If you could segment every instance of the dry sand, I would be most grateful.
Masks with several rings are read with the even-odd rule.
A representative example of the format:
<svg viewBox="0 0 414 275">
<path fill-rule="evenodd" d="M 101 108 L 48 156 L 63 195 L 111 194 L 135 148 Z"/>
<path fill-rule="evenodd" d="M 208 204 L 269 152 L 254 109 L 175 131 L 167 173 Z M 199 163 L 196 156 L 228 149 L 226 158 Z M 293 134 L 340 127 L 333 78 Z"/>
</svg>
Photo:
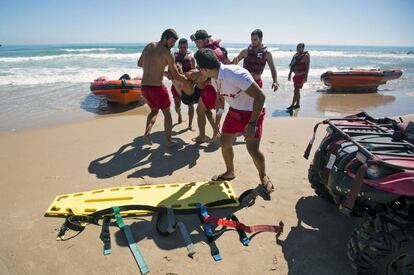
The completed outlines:
<svg viewBox="0 0 414 275">
<path fill-rule="evenodd" d="M 143 115 L 115 116 L 78 123 L 0 135 L 1 154 L 0 159 L 1 186 L 0 215 L 0 274 L 115 274 L 140 273 L 123 236 L 115 226 L 110 227 L 113 251 L 111 256 L 102 256 L 102 244 L 99 237 L 101 227 L 90 225 L 78 236 L 68 241 L 60 242 L 55 241 L 57 232 L 64 219 L 43 217 L 44 212 L 56 195 L 115 186 L 184 182 L 209 179 L 212 175 L 223 171 L 224 165 L 220 150 L 216 147 L 195 145 L 190 140 L 196 133 L 183 131 L 185 123 L 174 128 L 184 146 L 168 150 L 163 146 L 162 121 L 160 117 L 153 131 L 153 148 L 142 147 L 142 136 L 145 119 Z M 271 202 L 257 198 L 255 205 L 237 211 L 238 218 L 247 225 L 262 224 L 277 224 L 281 219 L 285 225 L 285 231 L 278 242 L 273 233 L 262 233 L 254 237 L 249 247 L 242 247 L 236 232 L 227 232 L 217 241 L 223 260 L 219 262 L 214 262 L 199 226 L 199 220 L 194 217 L 186 217 L 187 225 L 190 229 L 197 253 L 193 259 L 187 257 L 185 248 L 178 233 L 166 238 L 157 235 L 152 217 L 124 219 L 132 229 L 152 274 L 355 274 L 345 253 L 348 236 L 360 220 L 340 215 L 334 207 L 314 195 L 307 179 L 307 169 L 310 162 L 301 157 L 311 135 L 313 125 L 320 119 L 292 118 L 266 119 L 262 147 L 266 160 L 268 174 L 277 187 Z M 237 194 L 258 185 L 258 175 L 240 137 L 235 147 L 235 164 L 237 176 L 232 185 Z M 324 131 L 320 129 L 318 143 Z"/>
</svg>

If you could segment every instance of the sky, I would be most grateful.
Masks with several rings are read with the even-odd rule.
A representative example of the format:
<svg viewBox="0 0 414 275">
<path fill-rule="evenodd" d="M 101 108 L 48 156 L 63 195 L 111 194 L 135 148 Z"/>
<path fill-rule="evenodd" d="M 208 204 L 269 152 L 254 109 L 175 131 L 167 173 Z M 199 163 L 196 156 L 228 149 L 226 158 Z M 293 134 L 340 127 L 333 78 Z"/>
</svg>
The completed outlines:
<svg viewBox="0 0 414 275">
<path fill-rule="evenodd" d="M 341 0 L 288 1 L 268 0 L 257 1 L 233 0 L 188 1 L 184 0 L 169 1 L 157 0 L 121 0 L 117 1 L 101 0 L 38 0 L 33 1 L 11 0 L 0 0 L 0 44 L 42 44 L 107 43 L 144 43 L 158 40 L 163 30 L 172 27 L 178 32 L 179 36 L 187 38 L 198 29 L 205 29 L 216 38 L 221 38 L 226 43 L 245 43 L 249 41 L 251 31 L 257 28 L 263 29 L 265 43 L 286 44 L 295 44 L 301 42 L 308 44 L 323 45 L 414 46 L 414 32 L 412 14 L 414 10 L 414 1 L 408 0 Z"/>
</svg>

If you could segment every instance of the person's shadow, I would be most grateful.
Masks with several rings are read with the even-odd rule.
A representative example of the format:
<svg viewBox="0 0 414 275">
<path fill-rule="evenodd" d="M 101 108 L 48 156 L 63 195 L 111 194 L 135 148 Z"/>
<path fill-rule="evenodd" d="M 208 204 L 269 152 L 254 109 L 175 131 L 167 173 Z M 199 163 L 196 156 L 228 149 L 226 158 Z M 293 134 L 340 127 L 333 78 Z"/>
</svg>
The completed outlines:
<svg viewBox="0 0 414 275">
<path fill-rule="evenodd" d="M 281 246 L 285 258 L 288 264 L 289 271 L 288 274 L 334 274 L 338 275 L 343 274 L 356 274 L 347 256 L 347 244 L 352 231 L 360 223 L 360 219 L 347 217 L 339 212 L 334 205 L 330 204 L 317 196 L 309 196 L 300 198 L 296 205 L 296 210 L 298 222 L 296 226 L 292 227 L 287 237 L 283 240 L 277 239 L 277 243 Z"/>
<path fill-rule="evenodd" d="M 146 176 L 153 177 L 161 177 L 174 174 L 173 172 L 186 166 L 190 168 L 196 165 L 197 160 L 200 155 L 199 151 L 200 147 L 195 144 L 187 144 L 182 140 L 178 138 L 173 138 L 179 144 L 172 148 L 165 147 L 165 133 L 160 131 L 151 134 L 153 144 L 152 147 L 145 146 L 143 137 L 137 137 L 130 143 L 123 145 L 115 152 L 101 157 L 92 161 L 88 168 L 89 173 L 96 174 L 96 178 L 109 178 L 123 173 L 133 169 L 138 169 L 130 174 L 127 178 L 134 178 Z M 140 167 L 148 164 L 151 166 L 140 169 Z M 161 144 L 157 148 L 153 148 L 156 144 Z"/>
</svg>

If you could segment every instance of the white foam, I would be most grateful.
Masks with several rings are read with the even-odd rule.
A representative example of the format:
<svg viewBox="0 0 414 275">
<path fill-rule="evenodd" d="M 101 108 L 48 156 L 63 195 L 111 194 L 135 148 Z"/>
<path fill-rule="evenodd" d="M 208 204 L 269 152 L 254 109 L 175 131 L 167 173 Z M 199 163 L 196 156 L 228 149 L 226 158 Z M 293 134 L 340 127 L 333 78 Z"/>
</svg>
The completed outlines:
<svg viewBox="0 0 414 275">
<path fill-rule="evenodd" d="M 41 61 L 54 60 L 65 59 L 76 60 L 88 58 L 88 59 L 121 60 L 126 60 L 137 59 L 140 57 L 140 53 L 119 54 L 101 53 L 91 54 L 74 54 L 52 55 L 43 56 L 21 57 L 4 57 L 0 58 L 0 62 L 13 63 L 23 62 L 36 61 Z"/>
<path fill-rule="evenodd" d="M 71 52 L 84 52 L 101 51 L 111 51 L 117 49 L 115 48 L 88 48 L 86 49 L 62 49 L 62 51 Z"/>
<path fill-rule="evenodd" d="M 74 67 L 65 67 L 63 68 L 12 68 L 6 71 L 7 75 L 0 78 L 0 85 L 34 85 L 41 84 L 64 83 L 88 83 L 100 76 L 106 76 L 110 79 L 117 79 L 122 75 L 126 73 L 133 77 L 138 75 L 142 75 L 142 68 L 108 68 L 102 69 Z"/>
<path fill-rule="evenodd" d="M 355 58 L 359 58 L 363 57 L 370 58 L 389 58 L 410 59 L 414 59 L 414 55 L 401 54 L 395 53 L 396 54 L 391 53 L 369 52 L 357 52 L 335 51 L 328 51 L 310 50 L 309 53 L 311 57 L 334 57 Z M 275 57 L 283 58 L 287 57 L 291 58 L 296 53 L 293 51 L 287 51 L 271 50 L 272 56 Z"/>
</svg>

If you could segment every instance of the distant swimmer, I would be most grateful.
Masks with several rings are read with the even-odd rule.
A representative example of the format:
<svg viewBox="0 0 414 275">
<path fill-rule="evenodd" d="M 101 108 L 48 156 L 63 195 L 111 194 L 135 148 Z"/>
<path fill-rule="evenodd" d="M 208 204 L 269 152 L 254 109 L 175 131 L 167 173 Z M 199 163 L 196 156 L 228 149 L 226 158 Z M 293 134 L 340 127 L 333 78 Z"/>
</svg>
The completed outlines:
<svg viewBox="0 0 414 275">
<path fill-rule="evenodd" d="M 137 63 L 138 66 L 143 68 L 142 86 L 141 87 L 142 94 L 145 100 L 151 109 L 151 112 L 148 114 L 144 136 L 145 143 L 148 145 L 152 145 L 150 133 L 152 128 L 155 123 L 160 108 L 164 115 L 164 125 L 168 147 L 175 145 L 172 139 L 172 119 L 170 109 L 170 105 L 171 103 L 167 89 L 162 82 L 164 74 L 165 67 L 167 67 L 171 73 L 171 78 L 178 80 L 185 81 L 186 77 L 178 72 L 175 62 L 175 57 L 171 50 L 178 38 L 176 31 L 172 29 L 167 29 L 162 33 L 160 41 L 149 43 L 144 49 Z"/>
<path fill-rule="evenodd" d="M 294 73 L 293 81 L 294 85 L 294 93 L 292 103 L 287 109 L 291 111 L 294 109 L 300 108 L 300 90 L 305 82 L 307 82 L 308 73 L 309 71 L 310 57 L 308 52 L 304 50 L 305 46 L 304 43 L 299 43 L 297 46 L 297 53 L 294 55 L 290 64 L 290 69 L 288 77 L 288 81 L 290 81 L 292 72 Z"/>
<path fill-rule="evenodd" d="M 251 34 L 251 43 L 248 48 L 242 50 L 237 57 L 234 58 L 232 62 L 233 64 L 237 64 L 243 59 L 243 67 L 248 70 L 260 88 L 263 88 L 263 83 L 261 77 L 267 62 L 270 69 L 273 81 L 272 86 L 273 91 L 277 90 L 279 85 L 277 81 L 277 72 L 274 64 L 272 55 L 266 46 L 262 43 L 263 37 L 263 32 L 259 29 L 255 29 Z"/>
</svg>

